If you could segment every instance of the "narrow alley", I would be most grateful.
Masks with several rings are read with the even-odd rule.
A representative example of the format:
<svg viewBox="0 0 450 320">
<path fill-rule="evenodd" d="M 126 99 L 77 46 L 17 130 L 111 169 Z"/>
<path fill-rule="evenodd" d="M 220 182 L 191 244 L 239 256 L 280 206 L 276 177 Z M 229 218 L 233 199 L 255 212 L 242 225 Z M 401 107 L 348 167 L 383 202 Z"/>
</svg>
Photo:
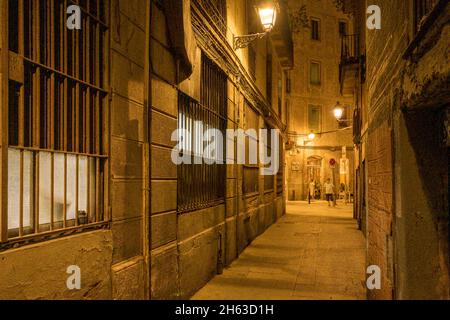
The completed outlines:
<svg viewBox="0 0 450 320">
<path fill-rule="evenodd" d="M 237 260 L 221 275 L 217 276 L 194 296 L 193 300 L 290 300 L 294 299 L 305 300 L 345 300 L 365 299 L 365 257 L 364 238 L 353 218 L 352 205 L 340 203 L 336 208 L 329 208 L 326 202 L 319 201 L 309 205 L 305 202 L 288 202 L 287 207 L 287 214 L 249 245 Z"/>
</svg>

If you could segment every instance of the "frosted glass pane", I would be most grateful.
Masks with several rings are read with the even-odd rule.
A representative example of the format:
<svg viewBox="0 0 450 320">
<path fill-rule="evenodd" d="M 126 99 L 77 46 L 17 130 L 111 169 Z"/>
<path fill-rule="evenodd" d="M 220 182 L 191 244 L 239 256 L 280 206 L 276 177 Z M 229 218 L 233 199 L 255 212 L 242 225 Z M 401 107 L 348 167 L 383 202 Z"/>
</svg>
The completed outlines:
<svg viewBox="0 0 450 320">
<path fill-rule="evenodd" d="M 76 156 L 68 155 L 67 158 L 67 200 L 67 220 L 74 220 L 76 217 L 75 211 L 76 203 Z"/>
<path fill-rule="evenodd" d="M 20 151 L 9 149 L 8 152 L 8 229 L 15 229 L 19 228 L 20 199 Z"/>
<path fill-rule="evenodd" d="M 33 225 L 33 187 L 34 183 L 33 176 L 33 152 L 24 152 L 24 157 L 23 180 L 23 215 L 24 213 L 23 222 L 23 227 L 29 227 Z"/>
<path fill-rule="evenodd" d="M 64 154 L 55 154 L 54 157 L 54 221 L 57 222 L 63 221 L 64 217 Z"/>
</svg>

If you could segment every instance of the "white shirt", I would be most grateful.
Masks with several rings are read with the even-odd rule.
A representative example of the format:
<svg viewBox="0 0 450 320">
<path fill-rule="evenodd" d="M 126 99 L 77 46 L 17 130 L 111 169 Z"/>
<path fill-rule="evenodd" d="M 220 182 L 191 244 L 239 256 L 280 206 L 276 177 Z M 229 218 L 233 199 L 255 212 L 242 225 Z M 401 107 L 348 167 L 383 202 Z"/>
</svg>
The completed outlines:
<svg viewBox="0 0 450 320">
<path fill-rule="evenodd" d="M 309 185 L 309 191 L 311 195 L 314 195 L 315 188 L 315 184 L 314 182 L 310 182 Z"/>
<path fill-rule="evenodd" d="M 331 183 L 327 183 L 327 182 L 324 184 L 325 188 L 325 194 L 333 194 L 334 185 Z"/>
</svg>

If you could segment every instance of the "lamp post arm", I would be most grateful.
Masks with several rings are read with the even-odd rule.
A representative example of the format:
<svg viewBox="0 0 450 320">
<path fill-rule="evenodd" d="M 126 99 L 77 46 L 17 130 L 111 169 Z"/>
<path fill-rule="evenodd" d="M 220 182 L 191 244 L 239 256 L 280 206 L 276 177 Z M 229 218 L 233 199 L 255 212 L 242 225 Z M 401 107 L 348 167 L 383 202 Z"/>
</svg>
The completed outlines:
<svg viewBox="0 0 450 320">
<path fill-rule="evenodd" d="M 265 32 L 263 33 L 259 33 L 247 35 L 239 36 L 234 36 L 233 39 L 233 44 L 234 50 L 246 48 L 252 42 L 258 39 L 260 39 L 266 36 L 268 34 Z"/>
</svg>

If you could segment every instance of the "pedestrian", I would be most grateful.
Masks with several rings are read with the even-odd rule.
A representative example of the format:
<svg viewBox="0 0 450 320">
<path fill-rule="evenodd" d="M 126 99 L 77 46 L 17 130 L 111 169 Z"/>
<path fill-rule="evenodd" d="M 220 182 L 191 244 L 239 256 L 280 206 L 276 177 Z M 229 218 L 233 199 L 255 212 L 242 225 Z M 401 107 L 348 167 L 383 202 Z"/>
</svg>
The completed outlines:
<svg viewBox="0 0 450 320">
<path fill-rule="evenodd" d="M 333 204 L 334 207 L 334 202 L 333 195 L 335 186 L 331 183 L 331 179 L 329 178 L 328 178 L 324 185 L 326 197 L 326 199 L 328 202 L 328 206 L 331 207 L 332 202 Z"/>
<path fill-rule="evenodd" d="M 311 199 L 314 199 L 315 193 L 315 185 L 316 185 L 313 179 L 311 179 L 311 182 L 309 184 L 309 190 L 308 199 L 308 203 L 311 204 Z"/>
</svg>

